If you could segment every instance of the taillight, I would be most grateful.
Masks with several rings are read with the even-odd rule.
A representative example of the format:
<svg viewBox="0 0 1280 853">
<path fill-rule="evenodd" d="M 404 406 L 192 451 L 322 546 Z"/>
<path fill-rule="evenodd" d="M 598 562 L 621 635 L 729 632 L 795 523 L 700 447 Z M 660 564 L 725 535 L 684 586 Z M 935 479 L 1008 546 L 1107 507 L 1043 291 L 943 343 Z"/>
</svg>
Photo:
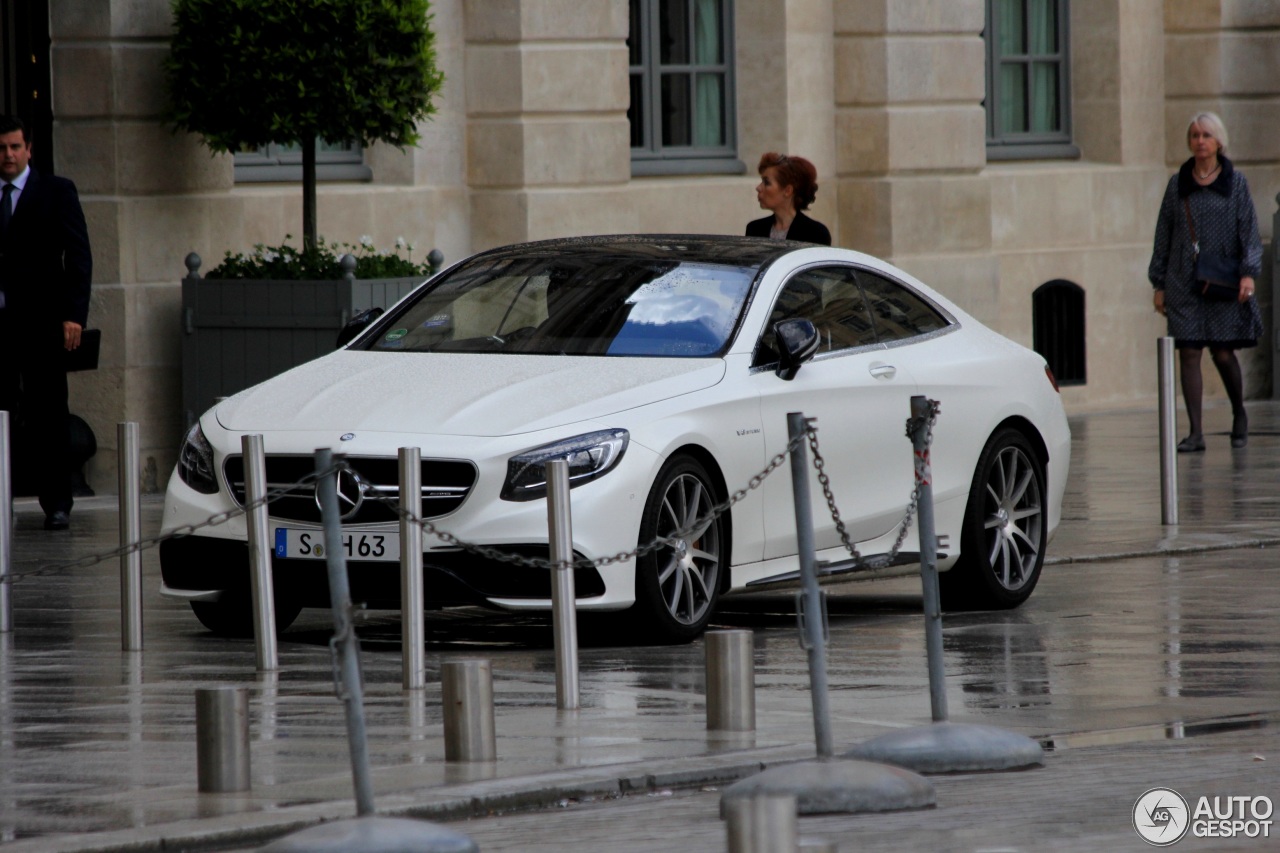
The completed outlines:
<svg viewBox="0 0 1280 853">
<path fill-rule="evenodd" d="M 1045 373 L 1048 380 L 1055 392 L 1060 392 L 1059 386 L 1053 373 L 1050 367 L 1046 363 L 1045 368 Z"/>
</svg>

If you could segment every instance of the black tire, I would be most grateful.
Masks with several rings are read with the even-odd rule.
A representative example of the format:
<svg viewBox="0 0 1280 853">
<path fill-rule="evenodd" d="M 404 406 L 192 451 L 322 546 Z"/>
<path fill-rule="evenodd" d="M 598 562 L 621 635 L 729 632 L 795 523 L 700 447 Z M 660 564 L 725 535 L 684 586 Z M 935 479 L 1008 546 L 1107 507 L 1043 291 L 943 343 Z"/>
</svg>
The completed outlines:
<svg viewBox="0 0 1280 853">
<path fill-rule="evenodd" d="M 997 431 L 986 444 L 974 474 L 963 524 L 960 556 L 954 568 L 939 575 L 944 610 L 989 610 L 1014 608 L 1026 601 L 1036 586 L 1042 568 L 1047 535 L 1045 472 L 1044 462 L 1021 432 L 1007 427 Z"/>
<path fill-rule="evenodd" d="M 636 568 L 636 602 L 632 610 L 643 638 L 660 643 L 687 643 L 702 634 L 715 611 L 724 574 L 728 568 L 729 525 L 725 515 L 719 515 L 682 539 L 681 547 L 664 546 L 640 558 Z M 648 497 L 640 527 L 639 543 L 643 545 L 659 537 L 674 536 L 697 519 L 706 516 L 720 499 L 713 481 L 699 461 L 687 456 L 674 456 L 663 466 Z"/>
<path fill-rule="evenodd" d="M 233 593 L 227 592 L 219 601 L 191 601 L 190 605 L 197 619 L 215 635 L 233 638 L 253 638 L 254 632 L 252 598 L 249 593 Z M 294 622 L 303 607 L 287 596 L 282 596 L 277 590 L 274 600 L 276 634 L 282 633 Z"/>
</svg>

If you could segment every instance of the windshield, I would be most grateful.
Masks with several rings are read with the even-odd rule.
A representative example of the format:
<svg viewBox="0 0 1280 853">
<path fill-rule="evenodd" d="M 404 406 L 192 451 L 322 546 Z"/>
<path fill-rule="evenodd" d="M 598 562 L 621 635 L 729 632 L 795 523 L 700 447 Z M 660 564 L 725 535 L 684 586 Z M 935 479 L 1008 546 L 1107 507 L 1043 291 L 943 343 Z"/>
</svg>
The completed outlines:
<svg viewBox="0 0 1280 853">
<path fill-rule="evenodd" d="M 561 256 L 480 259 L 453 272 L 387 322 L 364 348 L 424 352 L 501 352 L 530 354 L 671 357 L 704 357 L 718 354 L 729 342 L 750 290 L 755 268 L 723 264 L 595 255 L 581 258 Z"/>
</svg>

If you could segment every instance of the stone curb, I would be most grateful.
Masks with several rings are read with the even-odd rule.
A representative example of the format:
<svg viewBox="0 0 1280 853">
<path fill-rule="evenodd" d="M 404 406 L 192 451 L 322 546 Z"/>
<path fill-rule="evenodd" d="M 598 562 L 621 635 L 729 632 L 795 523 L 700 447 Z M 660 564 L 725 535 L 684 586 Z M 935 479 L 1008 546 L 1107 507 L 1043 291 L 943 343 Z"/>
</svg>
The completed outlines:
<svg viewBox="0 0 1280 853">
<path fill-rule="evenodd" d="M 1073 556 L 1045 557 L 1044 566 L 1112 561 L 1117 560 L 1199 553 L 1250 548 L 1263 548 L 1280 546 L 1280 538 L 1272 537 L 1196 545 L 1175 546 L 1168 548 L 1149 548 L 1098 554 Z"/>
<path fill-rule="evenodd" d="M 645 761 L 462 784 L 412 793 L 390 794 L 376 798 L 377 815 L 444 822 L 554 806 L 564 801 L 620 798 L 626 795 L 731 783 L 776 764 L 813 757 L 812 748 L 788 745 L 710 756 Z M 109 832 L 44 836 L 3 844 L 4 853 L 169 853 L 180 850 L 209 850 L 258 846 L 290 833 L 328 821 L 354 817 L 353 800 L 312 803 L 270 811 L 247 812 Z"/>
</svg>

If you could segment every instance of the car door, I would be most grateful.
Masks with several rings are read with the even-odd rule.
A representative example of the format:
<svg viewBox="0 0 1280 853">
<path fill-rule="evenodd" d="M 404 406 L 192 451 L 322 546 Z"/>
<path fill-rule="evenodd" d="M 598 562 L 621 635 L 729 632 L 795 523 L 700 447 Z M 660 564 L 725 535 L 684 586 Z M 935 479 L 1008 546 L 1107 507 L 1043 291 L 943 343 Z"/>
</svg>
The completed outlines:
<svg viewBox="0 0 1280 853">
<path fill-rule="evenodd" d="M 840 514 L 853 541 L 865 541 L 884 535 L 901 521 L 913 484 L 912 447 L 905 435 L 905 423 L 910 414 L 910 399 L 917 387 L 911 373 L 899 364 L 899 353 L 879 339 L 875 309 L 886 310 L 884 294 L 877 292 L 874 305 L 859 285 L 859 273 L 851 266 L 810 267 L 795 274 L 782 286 L 753 358 L 753 380 L 759 394 L 766 448 L 771 452 L 787 445 L 787 413 L 797 411 L 817 420 L 819 446 Z M 764 483 L 765 559 L 796 554 L 794 503 L 790 476 L 769 477 Z M 815 324 L 820 340 L 818 353 L 788 382 L 775 375 L 777 355 L 772 326 L 783 319 L 806 318 Z M 840 546 L 841 542 L 816 474 L 809 479 L 817 551 Z"/>
</svg>

